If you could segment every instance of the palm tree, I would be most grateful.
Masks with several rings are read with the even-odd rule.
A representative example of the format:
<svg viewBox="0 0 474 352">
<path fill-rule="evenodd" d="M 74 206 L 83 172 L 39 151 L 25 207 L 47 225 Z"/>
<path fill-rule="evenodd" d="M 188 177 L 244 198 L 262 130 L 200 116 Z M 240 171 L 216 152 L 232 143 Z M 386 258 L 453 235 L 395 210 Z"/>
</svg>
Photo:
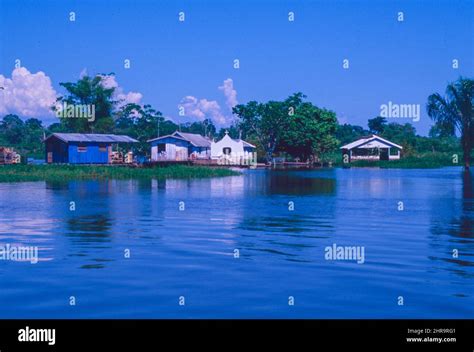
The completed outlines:
<svg viewBox="0 0 474 352">
<path fill-rule="evenodd" d="M 466 170 L 470 168 L 470 158 L 471 152 L 474 147 L 474 80 L 461 77 L 456 81 L 449 84 L 446 89 L 446 98 L 437 93 L 433 94 L 428 97 L 427 110 L 428 114 L 437 124 L 453 126 L 461 135 L 461 142 L 464 158 L 464 163 Z"/>
</svg>

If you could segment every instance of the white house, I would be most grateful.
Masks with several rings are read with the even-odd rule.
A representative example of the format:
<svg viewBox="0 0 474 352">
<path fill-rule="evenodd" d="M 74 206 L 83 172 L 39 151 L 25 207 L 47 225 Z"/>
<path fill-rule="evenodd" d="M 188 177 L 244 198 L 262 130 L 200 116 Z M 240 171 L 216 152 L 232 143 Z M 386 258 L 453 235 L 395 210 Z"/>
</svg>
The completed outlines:
<svg viewBox="0 0 474 352">
<path fill-rule="evenodd" d="M 395 160 L 400 159 L 400 151 L 403 149 L 402 146 L 396 144 L 376 135 L 370 135 L 372 136 L 365 137 L 343 146 L 341 148 L 343 156 L 348 155 L 348 161 L 355 160 Z"/>
<path fill-rule="evenodd" d="M 225 136 L 220 140 L 216 142 L 211 142 L 211 159 L 218 160 L 218 162 L 229 164 L 247 164 L 255 162 L 256 164 L 255 146 L 243 140 L 239 139 L 233 139 L 229 136 L 226 130 Z"/>
<path fill-rule="evenodd" d="M 198 134 L 186 133 L 177 131 L 172 134 L 152 139 L 148 141 L 151 145 L 151 161 L 184 161 L 190 159 L 210 159 L 210 152 L 211 142 L 208 138 Z"/>
</svg>

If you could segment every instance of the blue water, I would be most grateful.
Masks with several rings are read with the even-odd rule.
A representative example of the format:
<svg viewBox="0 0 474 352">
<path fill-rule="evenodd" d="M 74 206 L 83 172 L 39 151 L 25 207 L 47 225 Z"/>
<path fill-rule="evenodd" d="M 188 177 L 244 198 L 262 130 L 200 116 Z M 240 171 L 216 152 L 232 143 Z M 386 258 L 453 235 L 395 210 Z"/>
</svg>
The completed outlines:
<svg viewBox="0 0 474 352">
<path fill-rule="evenodd" d="M 197 180 L 72 182 L 64 183 L 45 182 L 0 184 L 0 246 L 12 245 L 39 246 L 38 264 L 14 261 L 0 261 L 0 318 L 345 318 L 474 318 L 474 174 L 465 174 L 459 167 L 429 170 L 340 169 L 278 172 L 248 169 L 242 176 Z M 348 260 L 333 261 L 325 259 L 325 247 L 334 245 L 365 247 L 365 260 L 363 264 Z M 76 202 L 76 211 L 70 211 L 70 201 Z M 70 296 L 75 296 L 76 305 L 70 305 Z M 123 257 L 126 249 L 130 250 L 130 258 Z M 454 248 L 459 252 L 459 258 L 453 258 Z M 290 295 L 294 298 L 294 305 L 288 305 Z M 294 211 L 289 210 L 289 202 L 294 202 Z M 238 259 L 233 255 L 236 249 L 241 253 Z M 178 305 L 181 295 L 186 305 Z M 403 201 L 403 212 L 397 209 Z M 399 297 L 403 297 L 403 305 L 399 305 Z"/>
</svg>

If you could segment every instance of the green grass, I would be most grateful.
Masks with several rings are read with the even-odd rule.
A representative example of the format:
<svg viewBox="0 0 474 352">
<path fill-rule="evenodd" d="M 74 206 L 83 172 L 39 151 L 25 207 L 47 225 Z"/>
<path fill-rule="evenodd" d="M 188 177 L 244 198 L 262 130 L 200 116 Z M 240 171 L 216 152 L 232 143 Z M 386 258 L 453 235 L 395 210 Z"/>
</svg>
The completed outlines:
<svg viewBox="0 0 474 352">
<path fill-rule="evenodd" d="M 383 161 L 363 161 L 365 160 L 353 161 L 350 163 L 350 167 L 369 167 L 392 168 L 437 168 L 451 166 L 463 166 L 462 155 L 458 154 L 458 162 L 457 164 L 453 162 L 453 154 L 445 153 L 425 153 L 414 156 L 403 157 L 399 160 Z M 337 166 L 344 166 L 340 161 Z"/>
<path fill-rule="evenodd" d="M 202 178 L 232 176 L 241 174 L 229 169 L 194 166 L 175 165 L 164 167 L 134 168 L 123 166 L 93 166 L 71 165 L 0 165 L 0 182 L 52 181 L 87 180 L 120 179 L 181 179 Z"/>
</svg>

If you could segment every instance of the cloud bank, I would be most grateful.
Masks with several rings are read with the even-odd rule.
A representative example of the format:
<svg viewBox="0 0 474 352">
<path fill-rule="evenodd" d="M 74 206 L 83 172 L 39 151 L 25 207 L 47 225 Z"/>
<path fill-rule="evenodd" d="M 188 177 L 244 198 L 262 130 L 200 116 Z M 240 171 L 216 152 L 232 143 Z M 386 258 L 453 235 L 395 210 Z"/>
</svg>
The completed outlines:
<svg viewBox="0 0 474 352">
<path fill-rule="evenodd" d="M 14 68 L 10 79 L 0 74 L 0 105 L 0 115 L 11 114 L 15 114 L 22 116 L 38 118 L 43 117 L 50 117 L 54 115 L 50 107 L 55 103 L 57 94 L 52 86 L 51 79 L 43 72 L 32 73 L 24 67 Z"/>
<path fill-rule="evenodd" d="M 223 113 L 221 106 L 216 100 L 210 100 L 203 98 L 202 99 L 192 96 L 186 96 L 183 98 L 178 106 L 184 108 L 185 115 L 191 117 L 199 119 L 201 121 L 208 118 L 218 125 L 224 125 L 229 124 L 232 117 L 232 108 L 238 104 L 237 97 L 237 91 L 233 88 L 233 79 L 229 78 L 224 80 L 222 85 L 216 88 L 223 92 L 228 110 L 226 113 Z"/>
<path fill-rule="evenodd" d="M 36 73 L 32 73 L 25 67 L 14 68 L 10 79 L 0 74 L 0 116 L 8 114 L 15 114 L 21 117 L 34 118 L 38 118 L 48 120 L 55 118 L 55 113 L 51 110 L 51 106 L 55 105 L 58 94 L 53 87 L 51 80 L 44 72 L 40 71 Z M 115 88 L 114 99 L 119 101 L 119 107 L 129 103 L 133 103 L 140 104 L 143 97 L 141 93 L 135 92 L 125 92 L 123 88 L 117 82 L 115 76 L 103 76 L 103 86 L 107 88 Z M 80 74 L 80 78 L 88 74 L 85 68 Z"/>
<path fill-rule="evenodd" d="M 206 99 L 199 99 L 193 96 L 187 96 L 182 99 L 180 103 L 180 107 L 183 107 L 186 115 L 192 117 L 202 120 L 209 118 L 218 124 L 222 124 L 226 123 L 226 119 L 221 112 L 221 108 L 218 103 L 214 100 L 210 101 Z"/>
<path fill-rule="evenodd" d="M 237 92 L 234 88 L 233 85 L 233 81 L 231 78 L 227 78 L 229 79 L 224 80 L 223 85 L 218 87 L 219 90 L 223 91 L 224 95 L 226 99 L 226 104 L 230 111 L 232 112 L 232 108 L 236 106 L 238 104 L 237 97 Z"/>
<path fill-rule="evenodd" d="M 105 88 L 115 88 L 114 93 L 114 99 L 120 102 L 118 105 L 120 107 L 130 103 L 140 104 L 143 97 L 142 93 L 136 92 L 131 92 L 125 93 L 122 87 L 117 83 L 115 75 L 109 75 L 105 76 L 102 76 L 102 86 Z"/>
</svg>

